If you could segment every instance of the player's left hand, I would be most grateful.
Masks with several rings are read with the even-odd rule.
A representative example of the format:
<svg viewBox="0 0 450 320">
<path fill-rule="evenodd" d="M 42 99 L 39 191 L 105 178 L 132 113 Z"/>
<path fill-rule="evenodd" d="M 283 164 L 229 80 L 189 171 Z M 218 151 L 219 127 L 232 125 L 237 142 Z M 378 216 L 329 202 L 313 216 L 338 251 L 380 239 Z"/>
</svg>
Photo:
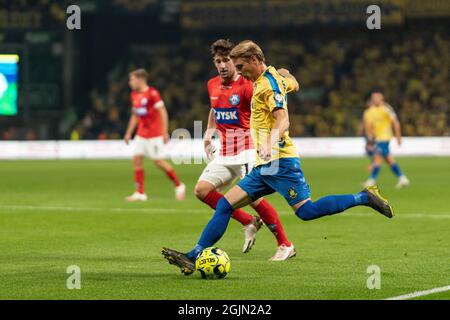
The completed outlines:
<svg viewBox="0 0 450 320">
<path fill-rule="evenodd" d="M 268 144 L 263 144 L 259 147 L 258 154 L 259 156 L 262 160 L 267 161 L 271 159 L 271 153 L 272 149 L 270 145 Z"/>
<path fill-rule="evenodd" d="M 166 133 L 163 135 L 163 139 L 165 140 L 163 140 L 166 145 L 169 141 L 170 140 L 169 135 L 170 134 Z"/>
<path fill-rule="evenodd" d="M 397 141 L 399 147 L 401 147 L 402 143 L 402 139 L 400 138 L 398 138 Z"/>
</svg>

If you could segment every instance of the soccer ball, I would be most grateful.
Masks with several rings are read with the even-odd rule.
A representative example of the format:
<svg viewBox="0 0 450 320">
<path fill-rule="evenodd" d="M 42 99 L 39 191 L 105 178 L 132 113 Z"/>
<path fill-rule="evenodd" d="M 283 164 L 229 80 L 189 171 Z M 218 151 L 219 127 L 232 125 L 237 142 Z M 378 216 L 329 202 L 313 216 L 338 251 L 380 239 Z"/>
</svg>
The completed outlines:
<svg viewBox="0 0 450 320">
<path fill-rule="evenodd" d="M 198 270 L 201 275 L 203 279 L 218 279 L 223 278 L 229 273 L 231 264 L 228 256 L 226 252 L 219 248 L 215 247 L 210 247 L 203 250 L 198 256 L 196 260 L 196 270 Z"/>
</svg>

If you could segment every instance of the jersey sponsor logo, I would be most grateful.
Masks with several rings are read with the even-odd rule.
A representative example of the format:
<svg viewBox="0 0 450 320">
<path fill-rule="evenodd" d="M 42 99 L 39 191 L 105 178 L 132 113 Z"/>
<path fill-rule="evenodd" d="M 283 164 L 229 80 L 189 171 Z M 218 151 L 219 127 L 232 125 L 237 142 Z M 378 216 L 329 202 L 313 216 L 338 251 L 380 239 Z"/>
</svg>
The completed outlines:
<svg viewBox="0 0 450 320">
<path fill-rule="evenodd" d="M 140 103 L 141 107 L 146 106 L 148 102 L 148 99 L 144 97 L 140 100 Z"/>
<path fill-rule="evenodd" d="M 215 108 L 214 110 L 216 122 L 219 124 L 237 124 L 239 123 L 239 119 L 238 108 Z"/>
<path fill-rule="evenodd" d="M 146 116 L 148 113 L 148 111 L 146 107 L 135 107 L 134 109 L 133 107 L 133 112 L 137 115 L 143 117 L 141 116 Z"/>
<path fill-rule="evenodd" d="M 229 100 L 232 106 L 236 106 L 239 105 L 240 101 L 240 96 L 236 94 L 233 94 L 230 98 Z"/>
</svg>

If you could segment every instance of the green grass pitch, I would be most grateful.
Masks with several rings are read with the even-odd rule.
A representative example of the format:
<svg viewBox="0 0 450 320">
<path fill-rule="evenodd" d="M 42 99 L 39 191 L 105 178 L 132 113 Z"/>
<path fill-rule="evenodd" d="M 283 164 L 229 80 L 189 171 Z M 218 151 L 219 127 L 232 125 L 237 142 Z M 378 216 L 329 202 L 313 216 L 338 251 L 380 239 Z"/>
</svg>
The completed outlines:
<svg viewBox="0 0 450 320">
<path fill-rule="evenodd" d="M 185 202 L 175 202 L 171 182 L 147 160 L 146 165 L 146 180 L 149 202 L 128 204 L 123 200 L 134 188 L 130 161 L 0 161 L 0 299 L 382 299 L 428 289 L 450 285 L 450 158 L 402 158 L 398 161 L 412 182 L 410 188 L 399 191 L 394 188 L 396 180 L 387 167 L 383 165 L 379 182 L 382 192 L 394 206 L 396 217 L 390 220 L 364 207 L 354 208 L 343 214 L 307 222 L 300 221 L 278 194 L 267 197 L 279 212 L 287 233 L 297 248 L 298 256 L 282 263 L 268 262 L 276 249 L 273 235 L 264 226 L 258 234 L 256 244 L 249 254 L 241 254 L 243 233 L 240 225 L 232 220 L 224 237 L 217 245 L 227 251 L 231 259 L 231 273 L 223 280 L 202 280 L 198 274 L 187 277 L 163 259 L 160 251 L 163 246 L 185 251 L 194 245 L 213 211 L 193 196 L 193 187 L 204 166 L 200 165 L 175 166 L 178 174 L 187 184 L 188 196 Z M 313 199 L 329 194 L 358 192 L 367 175 L 367 159 L 331 159 L 302 159 L 302 167 L 312 190 Z M 67 268 L 72 264 L 81 268 L 81 290 L 70 290 L 66 288 Z M 378 265 L 381 270 L 381 289 L 369 290 L 366 285 L 369 265 Z M 425 299 L 450 299 L 450 291 L 421 297 Z"/>
</svg>

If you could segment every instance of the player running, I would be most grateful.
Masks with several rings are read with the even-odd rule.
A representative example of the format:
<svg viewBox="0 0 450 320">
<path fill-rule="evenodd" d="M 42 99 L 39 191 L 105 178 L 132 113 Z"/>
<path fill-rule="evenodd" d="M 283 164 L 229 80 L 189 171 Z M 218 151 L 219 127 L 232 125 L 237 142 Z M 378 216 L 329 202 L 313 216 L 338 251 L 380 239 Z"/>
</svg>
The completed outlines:
<svg viewBox="0 0 450 320">
<path fill-rule="evenodd" d="M 379 174 L 381 164 L 383 159 L 389 164 L 392 171 L 397 177 L 398 181 L 396 187 L 398 189 L 408 186 L 410 182 L 406 176 L 405 176 L 393 157 L 390 153 L 389 147 L 390 141 L 393 136 L 393 127 L 394 129 L 398 145 L 401 146 L 401 126 L 396 114 L 390 105 L 385 103 L 383 94 L 380 91 L 376 90 L 371 93 L 371 104 L 368 109 L 364 112 L 363 118 L 364 126 L 368 141 L 373 143 L 374 150 L 372 170 L 369 178 L 365 183 L 366 187 L 372 186 L 376 184 L 376 180 Z"/>
<path fill-rule="evenodd" d="M 163 160 L 164 156 L 164 145 L 169 141 L 168 126 L 168 114 L 159 92 L 154 88 L 149 86 L 147 82 L 148 78 L 148 73 L 143 69 L 137 69 L 129 74 L 129 85 L 132 91 L 131 96 L 132 112 L 124 139 L 128 145 L 136 128 L 137 130 L 134 140 L 134 154 L 133 158 L 134 172 L 134 179 L 136 186 L 136 190 L 131 196 L 127 197 L 127 201 L 131 202 L 140 201 L 147 201 L 148 198 L 144 188 L 144 168 L 143 164 L 145 155 L 153 160 L 155 164 L 159 169 L 163 170 L 175 186 L 175 195 L 177 200 L 182 201 L 185 197 L 185 185 L 178 178 L 173 168 L 167 161 Z"/>
<path fill-rule="evenodd" d="M 253 92 L 253 83 L 238 75 L 229 54 L 234 46 L 229 40 L 220 39 L 212 44 L 211 49 L 212 58 L 219 75 L 208 81 L 208 91 L 210 99 L 211 108 L 209 113 L 207 130 L 204 140 L 205 151 L 210 159 L 213 151 L 212 136 L 216 130 L 220 133 L 221 143 L 220 155 L 208 164 L 199 178 L 195 188 L 195 196 L 215 210 L 218 201 L 224 196 L 217 191 L 231 183 L 238 177 L 242 177 L 249 173 L 253 167 L 256 155 L 251 139 L 250 128 L 250 104 Z M 250 204 L 275 236 L 278 243 L 277 251 L 270 261 L 283 261 L 295 255 L 295 250 L 293 245 L 287 238 L 278 215 L 269 202 L 261 198 Z M 245 233 L 245 239 L 242 251 L 248 253 L 255 242 L 256 233 L 263 223 L 259 217 L 251 215 L 239 208 L 232 212 L 232 218 L 242 223 Z"/>
<path fill-rule="evenodd" d="M 251 103 L 251 130 L 253 141 L 257 150 L 257 159 L 255 168 L 219 200 L 215 213 L 205 228 L 199 240 L 193 249 L 185 254 L 171 249 L 163 248 L 163 254 L 170 263 L 178 266 L 184 274 L 189 275 L 195 271 L 195 261 L 197 256 L 204 248 L 212 246 L 223 236 L 233 211 L 265 195 L 278 192 L 285 198 L 296 214 L 302 220 L 311 220 L 338 213 L 355 206 L 368 206 L 389 218 L 393 218 L 393 211 L 387 200 L 382 198 L 376 185 L 354 194 L 326 196 L 315 202 L 311 201 L 310 190 L 300 166 L 300 160 L 295 146 L 288 133 L 289 122 L 286 93 L 292 90 L 299 91 L 299 85 L 295 78 L 285 69 L 277 70 L 271 66 L 267 67 L 263 53 L 259 46 L 251 41 L 244 41 L 239 44 L 231 51 L 230 55 L 239 73 L 247 79 L 254 81 L 254 90 Z"/>
</svg>

